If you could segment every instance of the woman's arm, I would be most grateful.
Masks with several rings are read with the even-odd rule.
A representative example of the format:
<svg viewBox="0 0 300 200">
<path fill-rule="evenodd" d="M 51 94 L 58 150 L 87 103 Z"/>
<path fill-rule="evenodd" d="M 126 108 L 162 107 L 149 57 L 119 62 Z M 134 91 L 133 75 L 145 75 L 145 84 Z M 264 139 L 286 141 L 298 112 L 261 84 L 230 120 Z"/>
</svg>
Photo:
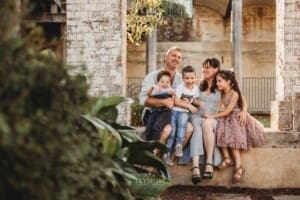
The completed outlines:
<svg viewBox="0 0 300 200">
<path fill-rule="evenodd" d="M 235 92 L 234 92 L 231 97 L 229 104 L 226 108 L 225 111 L 210 115 L 206 114 L 202 115 L 205 117 L 210 118 L 219 118 L 227 116 L 232 112 L 237 103 L 238 98 L 238 94 Z"/>
</svg>

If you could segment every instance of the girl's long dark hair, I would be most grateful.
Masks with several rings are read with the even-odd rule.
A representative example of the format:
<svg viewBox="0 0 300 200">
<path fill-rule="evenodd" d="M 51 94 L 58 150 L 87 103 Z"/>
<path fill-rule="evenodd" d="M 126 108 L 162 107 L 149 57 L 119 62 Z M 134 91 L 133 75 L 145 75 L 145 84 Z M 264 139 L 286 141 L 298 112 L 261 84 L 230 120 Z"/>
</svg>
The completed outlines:
<svg viewBox="0 0 300 200">
<path fill-rule="evenodd" d="M 214 58 L 210 58 L 206 59 L 202 64 L 204 68 L 206 66 L 204 65 L 209 65 L 209 66 L 214 68 L 220 70 L 220 61 L 218 59 Z M 203 80 L 200 84 L 200 91 L 202 91 L 202 92 L 207 90 L 209 86 L 208 87 L 208 82 L 207 80 Z M 212 82 L 212 85 L 210 89 L 210 92 L 215 93 L 216 87 L 217 89 L 216 80 L 216 76 L 215 76 Z"/>
<path fill-rule="evenodd" d="M 238 83 L 234 72 L 233 71 L 225 70 L 219 70 L 221 71 L 217 72 L 216 76 L 218 76 L 223 77 L 221 78 L 227 81 L 230 80 L 231 82 L 231 88 L 238 93 L 238 99 L 237 103 L 238 107 L 242 109 L 243 105 L 242 97 L 240 89 L 238 85 Z"/>
</svg>

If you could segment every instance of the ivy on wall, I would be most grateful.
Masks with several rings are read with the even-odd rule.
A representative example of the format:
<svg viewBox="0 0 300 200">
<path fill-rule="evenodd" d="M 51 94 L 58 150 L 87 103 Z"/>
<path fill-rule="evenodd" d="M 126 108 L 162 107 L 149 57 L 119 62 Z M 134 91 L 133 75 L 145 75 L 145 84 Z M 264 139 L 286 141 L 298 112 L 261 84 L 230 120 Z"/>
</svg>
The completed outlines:
<svg viewBox="0 0 300 200">
<path fill-rule="evenodd" d="M 159 25 L 163 25 L 167 23 L 166 22 L 163 18 L 162 0 L 133 0 L 132 5 L 128 10 L 127 17 L 127 37 L 129 41 L 136 45 L 138 45 L 142 43 L 144 37 L 151 35 L 152 32 L 155 27 Z"/>
<path fill-rule="evenodd" d="M 184 6 L 180 4 L 173 2 L 169 0 L 132 0 L 131 5 L 128 9 L 127 18 L 127 39 L 131 42 L 136 45 L 140 45 L 145 37 L 150 36 L 153 30 L 158 26 L 162 26 L 167 24 L 167 21 L 163 18 L 187 18 L 188 16 Z"/>
</svg>

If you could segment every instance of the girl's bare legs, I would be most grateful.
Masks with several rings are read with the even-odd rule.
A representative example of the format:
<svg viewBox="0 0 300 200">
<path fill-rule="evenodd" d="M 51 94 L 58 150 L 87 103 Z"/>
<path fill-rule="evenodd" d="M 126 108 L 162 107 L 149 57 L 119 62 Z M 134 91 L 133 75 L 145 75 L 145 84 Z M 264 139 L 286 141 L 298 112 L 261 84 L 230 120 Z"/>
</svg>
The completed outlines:
<svg viewBox="0 0 300 200">
<path fill-rule="evenodd" d="M 215 145 L 214 125 L 215 122 L 214 119 L 205 119 L 203 122 L 202 126 L 203 132 L 203 137 L 206 154 L 206 163 L 214 164 L 213 163 L 213 156 Z M 213 172 L 213 167 L 210 165 L 205 165 L 205 171 L 208 171 Z"/>
<path fill-rule="evenodd" d="M 231 150 L 235 163 L 235 167 L 236 169 L 242 166 L 241 163 L 240 151 L 241 150 L 232 148 Z"/>
<path fill-rule="evenodd" d="M 221 147 L 221 151 L 223 156 L 223 160 L 222 163 L 217 167 L 220 169 L 226 168 L 233 165 L 233 162 L 230 156 L 230 155 L 229 151 L 227 147 Z"/>
<path fill-rule="evenodd" d="M 231 149 L 235 163 L 235 170 L 232 178 L 232 182 L 234 183 L 239 182 L 244 172 L 244 168 L 243 170 L 241 162 L 240 150 L 238 149 Z"/>
</svg>

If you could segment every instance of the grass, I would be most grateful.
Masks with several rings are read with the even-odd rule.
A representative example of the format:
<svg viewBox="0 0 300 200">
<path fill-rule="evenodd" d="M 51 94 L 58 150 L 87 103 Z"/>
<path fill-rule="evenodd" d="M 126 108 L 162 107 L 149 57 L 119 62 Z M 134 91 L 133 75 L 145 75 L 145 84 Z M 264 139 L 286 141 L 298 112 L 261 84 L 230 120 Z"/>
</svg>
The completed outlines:
<svg viewBox="0 0 300 200">
<path fill-rule="evenodd" d="M 255 115 L 254 117 L 258 120 L 263 124 L 265 128 L 270 128 L 270 116 L 268 115 Z"/>
</svg>

